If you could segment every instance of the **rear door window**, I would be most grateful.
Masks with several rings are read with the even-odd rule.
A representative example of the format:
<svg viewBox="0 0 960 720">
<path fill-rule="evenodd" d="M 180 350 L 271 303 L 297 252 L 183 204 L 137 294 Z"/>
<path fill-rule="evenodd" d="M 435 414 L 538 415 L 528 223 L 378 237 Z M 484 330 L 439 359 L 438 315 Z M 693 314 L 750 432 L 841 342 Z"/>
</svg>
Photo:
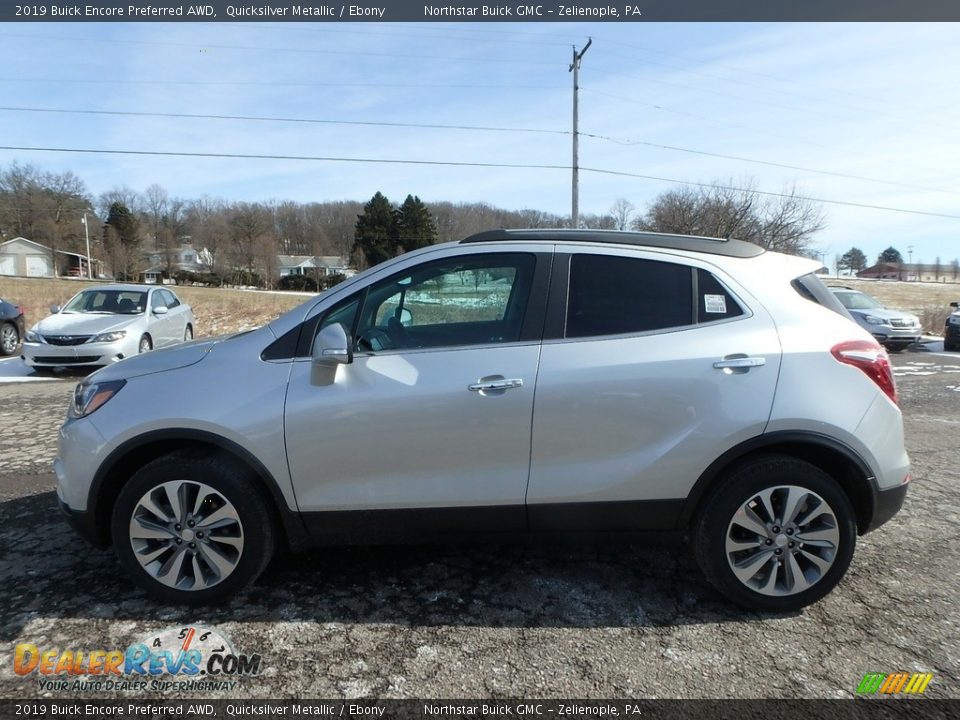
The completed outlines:
<svg viewBox="0 0 960 720">
<path fill-rule="evenodd" d="M 673 263 L 609 255 L 575 254 L 571 260 L 565 337 L 573 338 L 639 333 L 688 326 L 694 324 L 692 276 L 690 267 Z"/>
</svg>

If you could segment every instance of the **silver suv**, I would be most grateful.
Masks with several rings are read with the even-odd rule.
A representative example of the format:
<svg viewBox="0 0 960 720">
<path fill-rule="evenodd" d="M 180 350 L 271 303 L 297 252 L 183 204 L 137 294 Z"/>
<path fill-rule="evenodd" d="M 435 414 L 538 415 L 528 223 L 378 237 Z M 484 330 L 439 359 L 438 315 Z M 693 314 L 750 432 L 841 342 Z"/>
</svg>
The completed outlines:
<svg viewBox="0 0 960 720">
<path fill-rule="evenodd" d="M 855 325 L 814 273 L 819 264 L 738 241 L 654 234 L 556 230 L 494 231 L 405 254 L 342 283 L 257 330 L 130 358 L 91 375 L 77 387 L 55 461 L 60 504 L 80 533 L 99 547 L 112 544 L 124 570 L 156 597 L 173 602 L 212 603 L 255 581 L 277 548 L 320 543 L 379 543 L 526 534 L 631 533 L 688 538 L 708 579 L 731 600 L 752 608 L 785 612 L 817 601 L 838 583 L 851 561 L 856 537 L 888 520 L 903 503 L 910 475 L 894 381 L 886 354 L 871 336 Z"/>
<path fill-rule="evenodd" d="M 922 339 L 922 326 L 918 317 L 909 313 L 887 308 L 875 298 L 865 293 L 844 287 L 831 287 L 830 289 L 854 320 L 888 349 L 895 352 L 902 350 Z"/>
</svg>

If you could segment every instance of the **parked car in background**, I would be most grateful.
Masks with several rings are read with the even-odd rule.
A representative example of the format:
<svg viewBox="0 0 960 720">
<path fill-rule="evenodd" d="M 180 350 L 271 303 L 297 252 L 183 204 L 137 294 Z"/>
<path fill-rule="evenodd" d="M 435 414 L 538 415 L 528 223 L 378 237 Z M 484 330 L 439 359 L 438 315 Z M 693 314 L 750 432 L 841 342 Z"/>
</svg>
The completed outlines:
<svg viewBox="0 0 960 720">
<path fill-rule="evenodd" d="M 960 351 L 960 308 L 960 303 L 951 301 L 950 306 L 954 311 L 948 316 L 945 322 L 944 335 L 944 351 Z"/>
<path fill-rule="evenodd" d="M 735 603 L 770 611 L 796 610 L 821 598 L 841 580 L 853 555 L 856 539 L 896 514 L 907 492 L 910 470 L 892 369 L 881 345 L 855 324 L 815 274 L 821 264 L 736 241 L 657 234 L 569 230 L 494 231 L 404 254 L 345 281 L 258 330 L 133 358 L 103 369 L 78 384 L 54 462 L 60 505 L 81 534 L 99 547 L 112 544 L 121 565 L 133 579 L 165 602 L 217 603 L 256 580 L 277 548 L 317 543 L 380 543 L 513 536 L 600 533 L 608 543 L 621 532 L 689 538 L 706 577 Z"/>
<path fill-rule="evenodd" d="M 62 367 L 87 367 L 104 366 L 153 349 L 170 346 L 193 338 L 195 324 L 192 310 L 167 288 L 132 284 L 99 286 L 80 291 L 63 308 L 53 306 L 49 317 L 42 320 L 25 333 L 22 349 L 22 356 L 27 365 L 39 371 Z"/>
<path fill-rule="evenodd" d="M 921 322 L 917 316 L 901 311 L 887 308 L 875 298 L 865 293 L 845 287 L 830 287 L 832 292 L 855 320 L 889 350 L 897 352 L 904 349 L 913 343 L 919 342 L 922 336 Z"/>
<path fill-rule="evenodd" d="M 0 355 L 9 356 L 15 353 L 24 335 L 25 321 L 21 307 L 0 298 Z"/>
</svg>

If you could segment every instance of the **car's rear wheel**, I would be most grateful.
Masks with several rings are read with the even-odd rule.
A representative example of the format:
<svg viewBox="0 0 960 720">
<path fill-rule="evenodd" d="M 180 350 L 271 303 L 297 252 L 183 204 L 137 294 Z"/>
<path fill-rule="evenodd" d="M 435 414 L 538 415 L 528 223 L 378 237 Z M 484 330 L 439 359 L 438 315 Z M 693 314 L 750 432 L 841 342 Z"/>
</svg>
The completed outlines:
<svg viewBox="0 0 960 720">
<path fill-rule="evenodd" d="M 944 351 L 953 352 L 960 350 L 960 346 L 956 343 L 949 340 L 944 340 Z"/>
<path fill-rule="evenodd" d="M 15 353 L 20 341 L 19 332 L 14 324 L 8 322 L 0 325 L 0 355 L 9 356 Z"/>
<path fill-rule="evenodd" d="M 152 340 L 150 336 L 145 333 L 140 339 L 139 343 L 138 352 L 141 354 L 150 351 L 153 347 Z"/>
<path fill-rule="evenodd" d="M 120 563 L 136 582 L 154 596 L 167 602 L 203 604 L 228 597 L 254 581 L 266 566 L 273 554 L 275 531 L 267 503 L 255 481 L 245 469 L 224 457 L 195 457 L 173 454 L 159 458 L 139 470 L 121 490 L 114 507 L 111 525 L 113 544 Z"/>
<path fill-rule="evenodd" d="M 757 458 L 739 467 L 726 477 L 706 501 L 695 527 L 694 551 L 707 578 L 719 591 L 738 604 L 756 610 L 782 612 L 797 610 L 820 599 L 834 588 L 846 572 L 854 551 L 856 532 L 853 509 L 845 493 L 830 476 L 814 466 L 791 457 L 771 455 Z"/>
</svg>

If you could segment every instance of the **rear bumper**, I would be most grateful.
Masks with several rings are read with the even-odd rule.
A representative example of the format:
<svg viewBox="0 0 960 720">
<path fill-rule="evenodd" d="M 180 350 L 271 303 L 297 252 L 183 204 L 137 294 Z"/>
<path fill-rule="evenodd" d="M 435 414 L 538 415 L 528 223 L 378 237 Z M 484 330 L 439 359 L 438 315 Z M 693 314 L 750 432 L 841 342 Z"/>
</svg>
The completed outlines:
<svg viewBox="0 0 960 720">
<path fill-rule="evenodd" d="M 891 519 L 902 508 L 910 483 L 905 483 L 900 486 L 878 491 L 876 495 L 873 516 L 870 523 L 863 532 L 868 532 L 876 529 Z"/>
</svg>

